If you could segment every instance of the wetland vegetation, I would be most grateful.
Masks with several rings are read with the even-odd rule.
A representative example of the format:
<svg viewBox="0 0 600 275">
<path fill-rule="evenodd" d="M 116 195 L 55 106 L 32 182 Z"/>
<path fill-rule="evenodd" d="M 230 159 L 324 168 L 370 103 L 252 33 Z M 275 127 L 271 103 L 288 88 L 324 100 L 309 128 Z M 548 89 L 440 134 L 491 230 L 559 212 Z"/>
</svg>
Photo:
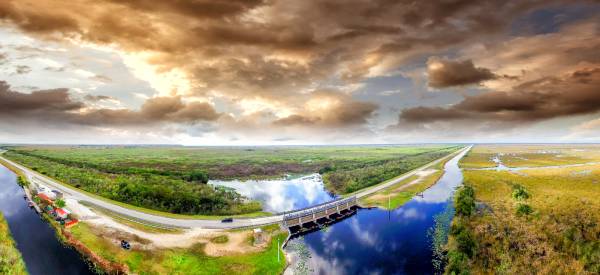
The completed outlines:
<svg viewBox="0 0 600 275">
<path fill-rule="evenodd" d="M 533 271 L 544 274 L 598 274 L 600 270 L 600 195 L 600 165 L 594 163 L 600 160 L 600 147 L 593 145 L 493 145 L 487 146 L 476 146 L 462 162 L 460 166 L 473 168 L 490 165 L 491 158 L 496 157 L 505 165 L 512 167 L 532 167 L 516 171 L 501 171 L 468 169 L 464 171 L 464 187 L 457 193 L 455 201 L 456 213 L 450 232 L 447 273 L 452 274 L 475 273 L 524 274 Z M 579 166 L 555 167 L 549 169 L 545 166 L 583 164 Z"/>
<path fill-rule="evenodd" d="M 21 254 L 17 249 L 14 241 L 11 235 L 10 230 L 4 216 L 0 212 L 0 274 L 13 275 L 23 275 L 28 274 L 23 260 Z"/>
<path fill-rule="evenodd" d="M 446 162 L 450 160 L 453 154 L 447 157 L 442 161 L 422 172 L 407 178 L 387 188 L 361 199 L 360 204 L 365 207 L 376 207 L 388 210 L 392 210 L 397 208 L 409 201 L 416 195 L 422 192 L 432 186 L 440 179 L 444 172 L 443 169 Z"/>
<path fill-rule="evenodd" d="M 173 147 L 147 146 L 28 146 L 8 147 L 5 156 L 32 169 L 70 185 L 115 201 L 164 212 L 193 215 L 221 215 L 262 213 L 260 202 L 249 200 L 231 189 L 215 187 L 206 184 L 209 179 L 258 178 L 282 177 L 286 175 L 320 172 L 328 189 L 336 193 L 349 193 L 385 181 L 457 150 L 457 146 L 430 145 L 426 146 L 302 146 L 280 147 Z"/>
</svg>

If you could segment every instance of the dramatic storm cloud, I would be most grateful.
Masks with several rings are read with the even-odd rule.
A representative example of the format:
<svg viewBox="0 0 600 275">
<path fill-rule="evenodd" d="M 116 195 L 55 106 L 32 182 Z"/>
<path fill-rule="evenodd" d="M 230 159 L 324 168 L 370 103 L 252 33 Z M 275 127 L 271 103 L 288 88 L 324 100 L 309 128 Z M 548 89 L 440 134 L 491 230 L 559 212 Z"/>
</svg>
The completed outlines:
<svg viewBox="0 0 600 275">
<path fill-rule="evenodd" d="M 72 99 L 67 89 L 42 90 L 34 91 L 28 94 L 12 91 L 10 87 L 6 82 L 0 81 L 0 117 L 3 121 L 10 120 L 29 120 L 34 119 L 54 123 L 72 123 L 96 126 L 138 126 L 148 124 L 156 124 L 162 122 L 172 122 L 189 123 L 216 120 L 219 116 L 210 104 L 198 102 L 184 103 L 180 96 L 170 97 L 158 97 L 149 99 L 144 103 L 139 111 L 124 109 L 101 109 L 91 108 L 83 102 Z M 86 95 L 85 100 L 96 101 L 110 99 L 106 96 L 94 96 Z"/>
<path fill-rule="evenodd" d="M 414 129 L 430 129 L 425 124 L 437 123 L 463 125 L 468 121 L 490 125 L 495 123 L 525 126 L 546 120 L 581 115 L 597 115 L 593 90 L 598 62 L 598 3 L 593 1 L 407 1 L 319 0 L 303 1 L 279 0 L 221 1 L 199 0 L 156 1 L 152 0 L 6 0 L 0 2 L 0 30 L 5 38 L 0 47 L 0 77 L 13 87 L 5 93 L 20 100 L 39 101 L 39 107 L 17 109 L 16 105 L 0 112 L 5 117 L 33 122 L 41 120 L 58 125 L 72 125 L 111 132 L 130 126 L 143 127 L 150 135 L 192 144 L 241 142 L 266 143 L 274 140 L 316 142 L 415 142 L 432 133 Z M 408 130 L 415 135 L 398 140 L 393 136 Z M 586 81 L 577 74 L 590 74 Z"/>
<path fill-rule="evenodd" d="M 455 86 L 460 86 L 473 84 L 477 84 L 483 81 L 494 79 L 498 77 L 488 69 L 484 68 L 475 67 L 471 60 L 458 61 L 442 60 L 436 58 L 432 58 L 428 61 L 427 65 L 429 85 L 434 88 L 445 88 Z"/>
<path fill-rule="evenodd" d="M 419 107 L 406 109 L 402 111 L 400 118 L 408 122 L 426 122 L 440 120 L 453 120 L 462 119 L 492 121 L 512 121 L 516 122 L 540 120 L 563 116 L 594 113 L 600 110 L 600 66 L 578 70 L 561 77 L 546 77 L 521 84 L 506 92 L 498 91 L 493 91 L 474 96 L 469 96 L 459 103 L 455 104 L 448 108 L 432 107 Z"/>
</svg>

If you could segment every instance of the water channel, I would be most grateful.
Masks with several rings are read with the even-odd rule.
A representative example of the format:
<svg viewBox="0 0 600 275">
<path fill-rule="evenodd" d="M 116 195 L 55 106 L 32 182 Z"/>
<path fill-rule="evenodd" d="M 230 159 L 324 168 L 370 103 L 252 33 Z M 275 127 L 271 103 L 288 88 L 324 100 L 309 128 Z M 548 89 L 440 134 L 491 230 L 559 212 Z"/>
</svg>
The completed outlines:
<svg viewBox="0 0 600 275">
<path fill-rule="evenodd" d="M 446 162 L 444 174 L 435 185 L 399 208 L 389 211 L 378 209 L 359 209 L 355 215 L 322 229 L 291 240 L 287 250 L 293 254 L 292 247 L 296 247 L 299 241 L 310 253 L 307 264 L 314 274 L 431 274 L 435 272 L 432 261 L 431 239 L 428 232 L 434 225 L 435 216 L 452 208 L 451 198 L 454 191 L 462 182 L 462 172 L 457 163 L 464 156 L 464 152 Z M 250 198 L 262 201 L 265 209 L 278 212 L 292 210 L 332 200 L 332 196 L 325 191 L 322 180 L 312 175 L 310 177 L 291 180 L 263 181 L 230 181 L 210 182 L 213 184 L 230 187 Z"/>
<path fill-rule="evenodd" d="M 10 230 L 19 250 L 22 255 L 30 275 L 61 274 L 67 275 L 76 274 L 94 274 L 89 268 L 87 264 L 76 251 L 62 245 L 56 237 L 54 229 L 46 222 L 33 210 L 28 207 L 23 197 L 24 193 L 23 189 L 16 183 L 16 175 L 0 164 L 0 210 L 4 215 L 9 225 Z"/>
<path fill-rule="evenodd" d="M 435 185 L 399 208 L 391 211 L 376 209 L 359 209 L 355 215 L 317 231 L 292 239 L 290 244 L 299 243 L 309 251 L 310 255 L 308 265 L 314 274 L 433 274 L 431 240 L 427 232 L 434 226 L 434 217 L 451 208 L 451 198 L 455 188 L 462 183 L 462 173 L 457 163 L 465 152 L 446 162 L 444 174 Z M 16 183 L 15 174 L 0 165 L 0 209 L 5 215 L 18 247 L 23 256 L 30 274 L 92 274 L 87 265 L 74 250 L 63 247 L 54 235 L 54 230 L 32 210 L 28 208 L 23 199 L 24 192 Z M 327 192 L 319 175 L 315 174 L 299 178 L 257 181 L 209 181 L 210 184 L 232 188 L 247 197 L 261 201 L 265 210 L 273 212 L 289 211 L 333 200 L 335 196 Z"/>
</svg>

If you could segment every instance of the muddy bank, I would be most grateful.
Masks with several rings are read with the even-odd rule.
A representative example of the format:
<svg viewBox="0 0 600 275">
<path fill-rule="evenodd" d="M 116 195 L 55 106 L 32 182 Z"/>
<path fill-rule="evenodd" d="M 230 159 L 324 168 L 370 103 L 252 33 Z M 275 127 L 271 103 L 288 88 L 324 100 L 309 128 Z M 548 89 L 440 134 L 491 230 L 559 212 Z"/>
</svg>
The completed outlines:
<svg viewBox="0 0 600 275">
<path fill-rule="evenodd" d="M 114 263 L 96 254 L 90 249 L 86 246 L 80 241 L 73 237 L 71 233 L 64 230 L 65 229 L 60 229 L 60 233 L 64 236 L 66 244 L 72 247 L 76 250 L 97 268 L 99 268 L 103 271 L 109 274 L 129 274 L 129 268 L 124 264 Z"/>
</svg>

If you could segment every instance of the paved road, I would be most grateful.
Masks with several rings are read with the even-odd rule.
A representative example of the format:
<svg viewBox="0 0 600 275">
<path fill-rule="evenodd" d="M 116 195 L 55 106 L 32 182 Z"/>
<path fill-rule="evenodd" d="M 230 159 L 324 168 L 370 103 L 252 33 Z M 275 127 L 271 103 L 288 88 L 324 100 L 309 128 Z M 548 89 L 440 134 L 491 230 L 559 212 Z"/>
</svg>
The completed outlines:
<svg viewBox="0 0 600 275">
<path fill-rule="evenodd" d="M 436 160 L 417 169 L 402 175 L 384 184 L 378 185 L 370 188 L 366 188 L 366 189 L 355 194 L 357 198 L 361 198 L 370 195 L 383 189 L 385 189 L 402 181 L 414 175 L 419 172 L 437 164 L 442 161 L 445 157 Z M 462 158 L 473 146 L 468 146 L 460 151 L 454 158 Z"/>
<path fill-rule="evenodd" d="M 74 188 L 63 185 L 54 180 L 29 169 L 19 164 L 0 156 L 0 158 L 23 171 L 30 182 L 39 183 L 60 191 L 64 193 L 66 197 L 80 201 L 89 203 L 109 210 L 113 212 L 153 224 L 158 224 L 164 226 L 190 228 L 205 228 L 228 229 L 247 227 L 255 227 L 265 225 L 278 223 L 283 221 L 283 215 L 277 215 L 265 217 L 249 218 L 236 218 L 230 223 L 223 223 L 219 220 L 193 219 L 181 219 L 165 217 L 146 213 L 120 206 L 107 201 L 90 196 Z M 409 177 L 440 162 L 443 158 L 437 160 L 405 174 L 387 183 L 367 189 L 356 194 L 357 198 L 363 197 L 388 187 Z M 461 151 L 460 156 L 461 158 L 471 147 L 467 147 Z"/>
</svg>

